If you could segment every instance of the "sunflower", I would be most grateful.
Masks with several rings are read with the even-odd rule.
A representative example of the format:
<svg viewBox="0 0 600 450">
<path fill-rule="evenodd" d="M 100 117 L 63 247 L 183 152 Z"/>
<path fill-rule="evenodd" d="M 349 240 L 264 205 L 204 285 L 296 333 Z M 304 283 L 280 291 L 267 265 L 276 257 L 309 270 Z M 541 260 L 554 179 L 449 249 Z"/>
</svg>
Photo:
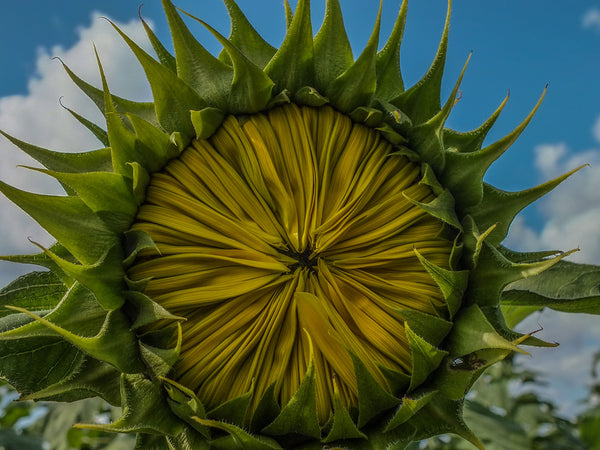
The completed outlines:
<svg viewBox="0 0 600 450">
<path fill-rule="evenodd" d="M 286 0 L 288 30 L 279 50 L 262 39 L 233 0 L 225 0 L 233 26 L 228 39 L 209 25 L 163 0 L 176 54 L 172 56 L 142 20 L 158 58 L 149 55 L 115 26 L 143 67 L 153 92 L 153 103 L 137 103 L 111 94 L 98 57 L 102 88 L 93 87 L 64 66 L 69 76 L 98 106 L 106 118 L 106 132 L 72 110 L 73 115 L 106 145 L 103 149 L 75 154 L 57 153 L 5 136 L 45 166 L 39 170 L 60 181 L 66 196 L 33 195 L 0 182 L 0 191 L 38 221 L 58 242 L 36 255 L 3 257 L 13 262 L 37 264 L 50 270 L 25 275 L 1 291 L 6 312 L 0 317 L 0 373 L 28 399 L 66 401 L 98 396 L 123 409 L 122 417 L 109 425 L 77 425 L 100 430 L 138 433 L 137 448 L 176 449 L 233 448 L 401 448 L 411 441 L 446 432 L 456 433 L 483 448 L 461 419 L 462 402 L 472 383 L 492 364 L 521 349 L 518 344 L 550 345 L 510 330 L 502 313 L 527 303 L 514 298 L 502 309 L 499 302 L 508 284 L 538 274 L 555 265 L 569 253 L 518 254 L 500 246 L 516 213 L 563 181 L 571 173 L 523 192 L 504 192 L 482 181 L 486 170 L 521 134 L 540 103 L 511 134 L 486 147 L 482 143 L 506 102 L 480 127 L 464 134 L 444 127 L 457 98 L 461 75 L 448 100 L 441 105 L 440 90 L 448 37 L 450 5 L 439 49 L 430 69 L 416 85 L 405 89 L 399 66 L 399 50 L 408 7 L 405 0 L 387 43 L 378 51 L 381 8 L 368 44 L 355 60 L 350 48 L 338 0 L 328 0 L 323 25 L 313 37 L 309 0 L 299 0 L 294 14 Z M 218 58 L 209 53 L 187 29 L 182 13 L 204 25 L 224 47 Z"/>
</svg>

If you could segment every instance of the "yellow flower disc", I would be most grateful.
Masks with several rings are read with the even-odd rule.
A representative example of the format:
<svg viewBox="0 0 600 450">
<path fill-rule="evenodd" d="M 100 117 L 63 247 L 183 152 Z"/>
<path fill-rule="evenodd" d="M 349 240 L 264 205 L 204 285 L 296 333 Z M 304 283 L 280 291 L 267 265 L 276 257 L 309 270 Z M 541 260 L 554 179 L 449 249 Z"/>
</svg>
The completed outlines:
<svg viewBox="0 0 600 450">
<path fill-rule="evenodd" d="M 391 391 L 384 373 L 388 369 L 410 375 L 413 362 L 401 310 L 413 310 L 434 315 L 445 302 L 440 289 L 416 257 L 415 250 L 432 263 L 447 269 L 452 243 L 440 235 L 444 225 L 413 202 L 428 203 L 436 198 L 429 187 L 420 183 L 421 167 L 395 152 L 394 147 L 376 130 L 355 123 L 330 107 L 314 108 L 291 105 L 248 116 L 229 116 L 210 139 L 196 141 L 152 179 L 133 228 L 148 232 L 160 252 L 145 251 L 128 273 L 135 280 L 149 279 L 145 293 L 172 313 L 184 317 L 181 354 L 172 378 L 195 391 L 207 409 L 253 390 L 252 411 L 272 384 L 275 397 L 283 406 L 295 395 L 313 358 L 319 419 L 322 424 L 329 419 L 336 395 L 348 407 L 357 407 L 357 383 L 351 353 L 355 355 L 386 390 Z"/>
</svg>

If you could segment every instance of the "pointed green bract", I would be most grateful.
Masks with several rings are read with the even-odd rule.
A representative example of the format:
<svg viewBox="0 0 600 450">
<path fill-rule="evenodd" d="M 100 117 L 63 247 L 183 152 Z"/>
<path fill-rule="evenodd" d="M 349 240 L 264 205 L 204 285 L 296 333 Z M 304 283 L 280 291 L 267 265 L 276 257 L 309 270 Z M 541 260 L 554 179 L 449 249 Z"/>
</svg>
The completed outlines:
<svg viewBox="0 0 600 450">
<path fill-rule="evenodd" d="M 389 38 L 382 50 L 378 52 L 377 57 L 376 69 L 377 75 L 377 85 L 376 96 L 385 100 L 389 101 L 400 95 L 404 90 L 404 82 L 401 74 L 400 61 L 400 47 L 404 31 L 407 13 L 408 4 L 408 0 L 403 0 L 399 13 Z"/>
<path fill-rule="evenodd" d="M 437 53 L 431 66 L 421 80 L 412 87 L 403 92 L 390 102 L 396 106 L 409 116 L 413 124 L 418 125 L 424 123 L 440 111 L 440 99 L 441 85 L 447 50 L 450 21 L 451 5 L 451 1 L 449 1 L 445 25 Z"/>
<path fill-rule="evenodd" d="M 315 86 L 319 91 L 326 93 L 330 83 L 349 68 L 354 62 L 352 51 L 346 32 L 343 21 L 339 0 L 328 0 L 326 6 L 326 11 L 324 21 L 314 40 Z"/>
<path fill-rule="evenodd" d="M 193 128 L 189 116 L 189 111 L 199 109 L 206 106 L 206 102 L 194 90 L 167 68 L 152 58 L 117 27 L 113 23 L 113 26 L 130 47 L 142 66 L 151 85 L 156 113 L 158 120 L 163 129 L 169 133 L 178 132 L 187 137 L 193 137 Z"/>
<path fill-rule="evenodd" d="M 325 93 L 331 100 L 332 105 L 343 112 L 349 113 L 358 107 L 368 105 L 375 93 L 377 84 L 376 77 L 376 60 L 381 20 L 381 15 L 383 4 L 381 0 L 376 23 L 370 38 L 363 52 L 351 66 L 328 85 Z"/>
<path fill-rule="evenodd" d="M 265 68 L 265 72 L 275 83 L 274 92 L 279 92 L 286 88 L 293 94 L 302 87 L 313 85 L 314 75 L 314 55 L 312 29 L 310 14 L 309 0 L 299 0 L 297 8 L 289 27 L 285 39 L 280 48 L 269 62 Z"/>
<path fill-rule="evenodd" d="M 483 143 L 509 98 L 478 128 L 464 133 L 444 127 L 457 99 L 466 64 L 445 103 L 440 98 L 450 26 L 450 1 L 439 47 L 428 72 L 413 86 L 405 89 L 398 58 L 409 3 L 404 0 L 387 43 L 378 51 L 382 1 L 372 33 L 361 55 L 354 61 L 339 0 L 327 0 L 325 17 L 318 33 L 313 37 L 309 0 L 299 0 L 295 14 L 284 0 L 287 31 L 279 50 L 268 44 L 252 26 L 234 0 L 224 0 L 232 22 L 229 39 L 196 16 L 178 10 L 171 0 L 162 0 L 176 50 L 173 57 L 145 21 L 141 20 L 157 60 L 112 24 L 142 65 L 154 95 L 153 103 L 137 103 L 113 95 L 97 55 L 101 88 L 91 86 L 62 63 L 69 77 L 95 103 L 106 118 L 106 130 L 67 108 L 106 148 L 79 154 L 54 152 L 0 133 L 46 168 L 36 169 L 58 180 L 67 196 L 33 195 L 0 182 L 0 191 L 34 218 L 59 242 L 37 255 L 2 256 L 2 260 L 42 266 L 50 271 L 27 274 L 0 291 L 0 374 L 30 399 L 68 401 L 98 396 L 123 409 L 121 418 L 109 425 L 88 425 L 95 430 L 138 433 L 137 448 L 180 450 L 221 448 L 276 449 L 293 447 L 398 448 L 439 433 L 454 433 L 483 448 L 461 418 L 463 399 L 483 370 L 527 345 L 554 346 L 508 328 L 544 306 L 563 311 L 599 314 L 598 268 L 563 261 L 571 252 L 516 253 L 500 246 L 516 214 L 579 169 L 522 192 L 506 192 L 482 182 L 488 168 L 523 132 L 542 100 L 515 130 L 487 147 Z M 297 226 L 308 245 L 296 261 L 321 284 L 319 257 L 308 253 L 311 237 L 305 232 L 314 212 L 330 191 L 348 201 L 331 232 L 356 253 L 379 251 L 387 235 L 372 248 L 360 248 L 361 233 L 346 239 L 343 235 L 387 214 L 412 214 L 401 230 L 391 226 L 389 238 L 400 243 L 382 251 L 382 261 L 372 254 L 353 276 L 369 281 L 362 287 L 348 275 L 343 285 L 327 287 L 339 297 L 334 301 L 305 280 L 296 287 L 295 299 L 310 296 L 314 305 L 303 310 L 294 305 L 283 315 L 313 314 L 319 328 L 293 330 L 308 337 L 310 356 L 297 367 L 295 391 L 282 396 L 282 370 L 273 380 L 245 379 L 242 390 L 205 410 L 201 385 L 196 393 L 178 379 L 190 326 L 198 317 L 184 314 L 150 291 L 156 275 L 133 276 L 139 264 L 153 264 L 155 255 L 167 255 L 177 261 L 174 279 L 191 283 L 190 262 L 216 252 L 214 274 L 198 273 L 203 296 L 217 279 L 236 279 L 236 263 L 259 271 L 278 266 L 271 280 L 292 278 L 294 255 L 275 261 L 272 256 L 285 249 Z M 139 212 L 156 207 L 148 193 L 168 171 L 185 173 L 174 191 L 197 195 L 189 206 L 174 194 L 172 208 L 161 212 L 160 234 L 173 234 L 181 210 L 201 210 L 205 201 L 220 211 L 210 238 L 218 241 L 229 228 L 243 237 L 244 245 L 234 251 L 209 245 L 193 248 L 202 233 L 184 224 L 185 250 L 180 254 L 136 226 Z M 354 138 L 367 128 L 372 135 L 361 144 L 362 159 L 352 162 L 368 180 L 341 186 L 332 183 L 320 194 L 311 164 L 326 150 L 331 160 L 319 176 L 345 175 Z M 388 347 L 402 341 L 408 356 L 402 365 L 400 355 L 375 345 L 359 355 L 350 342 L 380 335 L 381 315 L 364 304 L 365 297 L 383 305 L 386 298 L 397 303 L 385 307 L 396 320 Z M 404 189 L 375 214 L 367 208 L 374 197 L 388 198 L 397 183 L 411 184 L 396 173 L 374 193 L 368 187 L 405 158 L 414 169 L 415 186 Z M 202 24 L 224 48 L 216 58 L 188 30 L 182 13 Z M 308 117 L 315 111 L 339 114 L 356 133 L 340 139 L 341 122 L 322 126 Z M 196 180 L 187 167 L 166 165 L 185 163 L 191 142 L 206 166 Z M 436 228 L 434 240 L 403 241 L 414 225 Z M 263 339 L 254 329 L 251 340 L 235 343 L 245 349 L 236 371 L 255 356 L 251 341 Z M 287 348 L 266 350 L 268 368 L 279 359 L 296 358 Z M 286 108 L 296 111 L 282 130 L 269 121 Z M 410 268 L 406 276 L 384 262 L 395 251 L 405 256 L 397 265 Z M 380 148 L 368 139 L 390 146 L 375 164 L 370 155 Z M 225 152 L 212 154 L 209 144 L 225 139 Z M 349 212 L 360 207 L 369 212 L 351 224 Z M 334 252 L 325 256 L 340 273 L 345 270 Z M 409 285 L 417 278 L 427 281 L 414 295 Z M 290 318 L 280 332 L 270 323 L 268 334 L 286 334 Z M 262 196 L 260 201 L 240 207 L 250 194 Z M 253 122 L 264 119 L 271 124 L 266 133 Z M 223 290 L 219 302 L 239 300 Z M 278 280 L 258 289 L 281 289 Z M 317 142 L 308 142 L 308 133 L 316 130 Z M 361 322 L 360 313 L 368 316 L 370 325 Z M 322 363 L 335 359 L 335 369 Z M 243 320 L 244 312 L 228 319 Z"/>
<path fill-rule="evenodd" d="M 254 29 L 237 4 L 232 0 L 223 0 L 228 10 L 231 21 L 231 33 L 228 40 L 235 47 L 247 58 L 259 67 L 264 68 L 271 59 L 277 50 L 263 39 L 258 32 Z M 231 62 L 231 57 L 227 51 L 223 50 L 219 56 L 220 59 L 227 63 Z"/>
<path fill-rule="evenodd" d="M 200 19 L 196 19 L 206 27 L 217 39 L 224 47 L 224 49 L 229 55 L 233 68 L 233 75 L 228 92 L 227 111 L 231 113 L 250 113 L 257 112 L 264 109 L 270 100 L 274 84 L 272 80 L 257 66 L 253 63 L 223 36 L 212 27 Z"/>
<path fill-rule="evenodd" d="M 314 362 L 311 360 L 309 367 L 297 392 L 287 405 L 283 406 L 282 410 L 275 420 L 261 431 L 272 436 L 285 435 L 296 433 L 318 439 L 320 438 L 321 433 L 317 416 L 315 379 L 315 373 Z"/>
</svg>

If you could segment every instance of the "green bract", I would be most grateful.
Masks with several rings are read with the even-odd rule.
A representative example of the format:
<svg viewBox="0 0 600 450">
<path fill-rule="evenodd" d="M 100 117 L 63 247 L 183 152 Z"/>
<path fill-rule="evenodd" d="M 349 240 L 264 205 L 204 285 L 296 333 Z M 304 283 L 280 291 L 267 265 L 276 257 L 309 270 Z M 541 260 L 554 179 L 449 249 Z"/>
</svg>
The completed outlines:
<svg viewBox="0 0 600 450">
<path fill-rule="evenodd" d="M 355 59 L 350 49 L 338 0 L 328 0 L 323 26 L 313 37 L 309 0 L 299 0 L 295 14 L 285 1 L 289 29 L 279 50 L 270 46 L 252 27 L 233 0 L 225 0 L 233 28 L 228 39 L 196 17 L 224 47 L 216 58 L 193 37 L 171 0 L 162 0 L 176 49 L 173 57 L 144 23 L 158 58 L 149 55 L 114 26 L 140 61 L 152 88 L 154 103 L 137 103 L 111 95 L 99 61 L 102 89 L 91 86 L 65 66 L 68 75 L 97 105 L 105 116 L 107 132 L 74 112 L 74 116 L 107 147 L 80 154 L 57 153 L 5 136 L 46 168 L 40 170 L 61 182 L 66 196 L 33 195 L 0 182 L 0 191 L 38 221 L 58 242 L 38 255 L 2 257 L 9 261 L 44 266 L 48 271 L 27 274 L 0 291 L 4 311 L 0 311 L 0 374 L 30 400 L 70 401 L 97 396 L 123 409 L 122 418 L 108 425 L 76 425 L 107 431 L 137 433 L 139 449 L 254 449 L 343 447 L 352 448 L 402 448 L 410 442 L 446 432 L 455 433 L 483 448 L 462 420 L 462 402 L 472 383 L 491 365 L 519 349 L 518 344 L 552 346 L 532 337 L 509 329 L 534 310 L 547 306 L 566 311 L 599 312 L 593 297 L 574 288 L 561 297 L 558 292 L 590 268 L 560 261 L 571 252 L 514 253 L 501 245 L 516 214 L 575 172 L 521 192 L 504 192 L 482 181 L 487 168 L 519 137 L 540 104 L 507 136 L 485 147 L 482 143 L 507 101 L 482 125 L 469 133 L 444 128 L 456 100 L 462 73 L 448 100 L 439 103 L 448 36 L 450 4 L 439 49 L 429 70 L 415 85 L 405 90 L 398 61 L 408 1 L 404 1 L 388 42 L 378 51 L 381 10 L 365 50 Z M 287 319 L 263 321 L 265 332 L 251 336 L 261 344 L 243 351 L 249 340 L 239 344 L 229 358 L 226 338 L 197 337 L 210 326 L 236 337 L 238 320 L 254 320 L 249 310 L 260 301 L 269 307 L 286 304 Z M 207 389 L 222 378 L 218 371 L 204 377 L 200 362 L 220 357 L 225 385 Z M 335 144 L 334 127 L 347 128 L 347 142 Z M 413 173 L 401 190 L 394 176 Z M 258 356 L 264 343 L 269 362 Z"/>
</svg>

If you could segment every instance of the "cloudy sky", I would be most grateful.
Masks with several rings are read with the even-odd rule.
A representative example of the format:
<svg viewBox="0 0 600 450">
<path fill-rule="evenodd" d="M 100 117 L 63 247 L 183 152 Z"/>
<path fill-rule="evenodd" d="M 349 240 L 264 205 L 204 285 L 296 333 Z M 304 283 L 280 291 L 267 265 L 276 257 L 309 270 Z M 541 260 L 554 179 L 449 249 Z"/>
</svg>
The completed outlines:
<svg viewBox="0 0 600 450">
<path fill-rule="evenodd" d="M 462 0 L 454 5 L 444 92 L 448 94 L 470 51 L 474 53 L 462 86 L 462 96 L 447 125 L 466 132 L 482 123 L 511 91 L 509 103 L 488 140 L 492 142 L 507 133 L 525 117 L 548 83 L 549 91 L 535 119 L 515 145 L 489 170 L 487 181 L 506 190 L 522 189 L 555 177 L 584 163 L 590 164 L 536 205 L 529 208 L 514 222 L 507 245 L 520 250 L 581 248 L 572 260 L 600 264 L 600 30 L 600 0 L 577 0 L 566 9 L 562 0 L 544 0 L 489 2 Z M 30 143 L 61 151 L 82 151 L 101 146 L 80 126 L 58 102 L 101 124 L 101 119 L 94 105 L 67 79 L 57 56 L 84 79 L 97 84 L 99 79 L 92 47 L 97 46 L 113 93 L 137 100 L 150 100 L 150 92 L 138 64 L 103 16 L 113 18 L 131 38 L 148 48 L 138 17 L 139 1 L 23 0 L 11 3 L 0 19 L 0 129 Z M 571 401 L 585 392 L 583 388 L 588 379 L 590 354 L 600 349 L 600 325 L 591 317 L 568 318 L 545 311 L 522 326 L 527 330 L 543 325 L 543 338 L 562 343 L 557 351 L 535 350 L 526 363 L 554 375 L 547 394 Z M 426 70 L 436 50 L 445 16 L 446 0 L 411 1 L 401 60 L 406 84 L 415 83 Z M 0 254 L 35 252 L 28 238 L 47 245 L 53 240 L 5 199 L 0 197 Z M 0 179 L 21 188 L 44 193 L 60 192 L 54 182 L 18 166 L 34 164 L 5 140 L 0 140 Z M 238 0 L 253 23 L 273 45 L 280 45 L 284 29 L 282 0 Z M 343 0 L 343 12 L 356 55 L 368 39 L 378 6 L 375 1 Z M 227 35 L 229 27 L 221 0 L 179 0 L 176 4 L 205 20 Z M 145 3 L 141 12 L 164 41 L 168 41 L 168 31 L 157 0 Z M 401 0 L 384 0 L 383 35 L 388 36 Z M 24 268 L 0 263 L 0 286 L 5 284 Z M 196 25 L 190 25 L 212 51 L 219 51 L 215 41 Z M 320 24 L 324 1 L 313 0 L 314 29 Z M 574 377 L 579 386 L 572 387 Z"/>
</svg>

